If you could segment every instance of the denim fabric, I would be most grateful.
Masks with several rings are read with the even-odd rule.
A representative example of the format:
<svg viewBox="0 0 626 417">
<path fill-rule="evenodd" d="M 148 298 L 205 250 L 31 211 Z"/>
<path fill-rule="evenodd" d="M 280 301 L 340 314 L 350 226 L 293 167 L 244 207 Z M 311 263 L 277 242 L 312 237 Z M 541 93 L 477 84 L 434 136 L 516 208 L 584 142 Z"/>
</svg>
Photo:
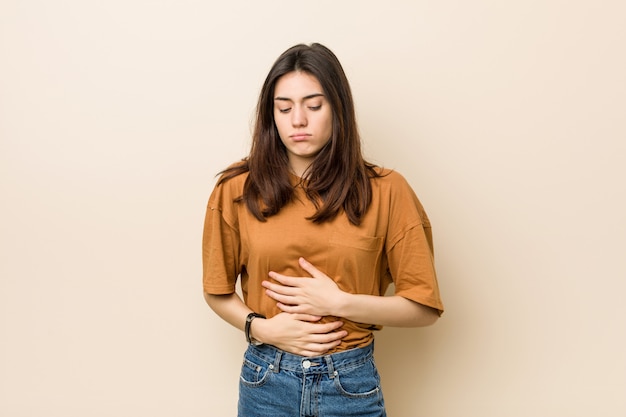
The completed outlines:
<svg viewBox="0 0 626 417">
<path fill-rule="evenodd" d="M 380 384 L 380 379 L 373 357 L 373 343 L 366 347 L 315 357 L 306 357 L 290 354 L 268 345 L 254 346 L 250 344 L 245 354 L 241 372 L 238 411 L 238 417 L 386 417 L 384 402 Z"/>
</svg>

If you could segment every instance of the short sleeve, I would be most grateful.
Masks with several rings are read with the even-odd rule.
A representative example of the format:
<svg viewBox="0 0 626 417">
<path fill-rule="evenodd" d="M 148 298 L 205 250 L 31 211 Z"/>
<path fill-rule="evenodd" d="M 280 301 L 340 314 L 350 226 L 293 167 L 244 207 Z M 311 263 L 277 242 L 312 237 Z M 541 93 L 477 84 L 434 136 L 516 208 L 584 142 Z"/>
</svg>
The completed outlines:
<svg viewBox="0 0 626 417">
<path fill-rule="evenodd" d="M 203 287 L 205 292 L 209 294 L 230 294 L 235 292 L 236 281 L 241 271 L 240 264 L 240 242 L 237 217 L 237 208 L 231 193 L 225 183 L 220 183 L 214 190 L 208 202 L 205 219 L 202 245 L 203 277 Z"/>
<path fill-rule="evenodd" d="M 431 226 L 426 213 L 416 195 L 402 177 L 400 181 L 396 184 L 392 193 L 390 211 L 391 215 L 387 255 L 390 273 L 395 286 L 395 294 L 438 310 L 440 315 L 444 311 L 439 291 L 434 261 L 434 255 Z"/>
</svg>

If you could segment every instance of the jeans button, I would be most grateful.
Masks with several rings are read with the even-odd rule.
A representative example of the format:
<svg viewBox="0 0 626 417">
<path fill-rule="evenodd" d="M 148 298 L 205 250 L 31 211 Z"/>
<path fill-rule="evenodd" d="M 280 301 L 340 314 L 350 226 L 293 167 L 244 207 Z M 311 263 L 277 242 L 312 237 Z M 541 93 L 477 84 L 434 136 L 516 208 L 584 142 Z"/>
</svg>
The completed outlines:
<svg viewBox="0 0 626 417">
<path fill-rule="evenodd" d="M 302 365 L 304 369 L 306 369 L 310 368 L 311 364 L 312 363 L 308 360 L 306 360 L 302 362 Z"/>
</svg>

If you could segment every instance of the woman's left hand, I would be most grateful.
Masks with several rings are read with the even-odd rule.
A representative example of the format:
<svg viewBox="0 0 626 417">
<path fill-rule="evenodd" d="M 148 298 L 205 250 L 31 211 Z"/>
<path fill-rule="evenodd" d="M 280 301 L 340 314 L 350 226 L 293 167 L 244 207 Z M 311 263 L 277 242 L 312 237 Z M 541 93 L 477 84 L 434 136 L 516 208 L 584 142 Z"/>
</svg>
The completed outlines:
<svg viewBox="0 0 626 417">
<path fill-rule="evenodd" d="M 329 277 L 303 258 L 299 258 L 299 265 L 312 276 L 310 277 L 293 277 L 280 274 L 272 271 L 268 275 L 278 283 L 263 281 L 262 285 L 266 290 L 267 295 L 277 301 L 277 305 L 282 311 L 290 313 L 302 313 L 323 316 L 338 315 L 338 309 L 347 293 L 339 289 L 338 285 Z"/>
</svg>

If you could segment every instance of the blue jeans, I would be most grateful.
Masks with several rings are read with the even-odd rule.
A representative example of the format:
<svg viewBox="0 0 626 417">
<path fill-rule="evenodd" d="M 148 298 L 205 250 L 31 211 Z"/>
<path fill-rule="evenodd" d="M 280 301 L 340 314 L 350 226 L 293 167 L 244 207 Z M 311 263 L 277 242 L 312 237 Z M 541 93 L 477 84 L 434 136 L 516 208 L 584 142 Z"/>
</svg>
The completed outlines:
<svg viewBox="0 0 626 417">
<path fill-rule="evenodd" d="M 304 357 L 288 353 L 269 345 L 254 346 L 250 344 L 245 354 L 241 372 L 238 411 L 238 417 L 386 417 L 384 402 L 380 384 L 380 379 L 373 357 L 373 343 L 366 347 L 315 357 Z"/>
</svg>

